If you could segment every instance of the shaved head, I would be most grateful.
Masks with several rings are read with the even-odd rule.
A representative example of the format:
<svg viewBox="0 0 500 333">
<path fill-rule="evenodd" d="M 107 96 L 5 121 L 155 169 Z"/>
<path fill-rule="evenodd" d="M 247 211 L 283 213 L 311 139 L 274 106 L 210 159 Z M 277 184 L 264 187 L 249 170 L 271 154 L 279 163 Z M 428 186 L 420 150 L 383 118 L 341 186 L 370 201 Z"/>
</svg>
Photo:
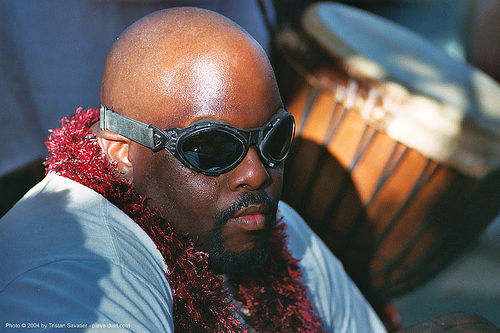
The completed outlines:
<svg viewBox="0 0 500 333">
<path fill-rule="evenodd" d="M 256 41 L 232 21 L 211 11 L 192 8 L 176 8 L 156 12 L 141 19 L 124 31 L 114 44 L 106 61 L 101 87 L 101 103 L 121 114 L 162 129 L 186 127 L 198 120 L 206 118 L 220 120 L 240 129 L 262 127 L 283 106 L 272 68 L 264 51 Z M 251 146 L 242 161 L 232 169 L 216 176 L 208 176 L 189 169 L 165 149 L 157 152 L 109 131 L 100 131 L 97 136 L 101 146 L 110 160 L 116 163 L 118 171 L 132 182 L 132 186 L 141 194 L 148 198 L 151 205 L 159 210 L 178 232 L 189 234 L 209 256 L 215 268 L 222 272 L 248 270 L 266 261 L 272 227 L 275 222 L 277 206 L 281 192 L 283 167 L 281 162 L 271 166 L 264 165 L 255 147 Z"/>
<path fill-rule="evenodd" d="M 267 76 L 274 75 L 263 49 L 251 36 L 230 20 L 214 12 L 196 8 L 174 8 L 153 13 L 139 20 L 122 33 L 113 46 L 107 58 L 101 88 L 101 102 L 106 105 L 123 114 L 148 123 L 157 120 L 157 112 L 165 113 L 165 106 L 169 106 L 169 113 L 180 115 L 189 111 L 186 102 L 201 111 L 219 106 L 224 102 L 221 98 L 221 94 L 224 90 L 244 88 L 249 81 L 257 78 L 246 75 L 242 68 L 254 68 Z M 238 70 L 237 78 L 228 74 Z"/>
</svg>

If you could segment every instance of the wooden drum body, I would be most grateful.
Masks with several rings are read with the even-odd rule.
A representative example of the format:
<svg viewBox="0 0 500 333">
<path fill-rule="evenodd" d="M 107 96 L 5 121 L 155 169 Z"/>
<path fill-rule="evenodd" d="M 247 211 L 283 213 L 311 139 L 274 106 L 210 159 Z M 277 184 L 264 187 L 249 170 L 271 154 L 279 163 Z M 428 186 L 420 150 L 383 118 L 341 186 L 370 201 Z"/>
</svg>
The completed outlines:
<svg viewBox="0 0 500 333">
<path fill-rule="evenodd" d="M 297 135 L 293 150 L 286 164 L 283 199 L 293 206 L 340 259 L 353 279 L 371 302 L 405 293 L 428 279 L 441 269 L 489 223 L 500 210 L 500 174 L 496 170 L 500 162 L 500 134 L 482 127 L 468 117 L 458 118 L 456 108 L 452 108 L 444 101 L 417 93 L 397 82 L 388 82 L 362 71 L 346 59 L 341 48 L 338 55 L 332 53 L 332 45 L 326 50 L 315 41 L 314 32 L 307 34 L 301 29 L 287 29 L 278 34 L 278 50 L 281 61 L 277 67 L 278 80 L 289 111 L 296 117 Z M 323 4 L 308 10 L 305 24 L 310 26 L 324 6 L 333 6 L 332 15 L 352 11 L 364 19 L 367 14 L 341 5 Z M 499 124 L 498 119 L 488 115 Z M 355 19 L 348 24 L 357 24 Z"/>
</svg>

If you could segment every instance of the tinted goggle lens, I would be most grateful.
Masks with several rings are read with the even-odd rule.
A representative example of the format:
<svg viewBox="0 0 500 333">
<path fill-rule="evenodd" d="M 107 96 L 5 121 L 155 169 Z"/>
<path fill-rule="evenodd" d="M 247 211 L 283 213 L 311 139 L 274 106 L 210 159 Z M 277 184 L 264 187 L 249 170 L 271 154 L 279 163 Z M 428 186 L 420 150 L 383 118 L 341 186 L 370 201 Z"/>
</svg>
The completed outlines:
<svg viewBox="0 0 500 333">
<path fill-rule="evenodd" d="M 250 144 L 242 138 L 230 131 L 212 127 L 193 132 L 183 137 L 179 142 L 178 150 L 188 164 L 195 169 L 210 174 L 219 174 L 229 170 L 242 160 L 248 149 Z M 274 164 L 282 161 L 289 152 L 294 133 L 294 121 L 292 116 L 280 120 L 270 128 L 268 132 L 260 135 L 264 139 L 255 146 L 260 148 L 260 153 L 266 161 Z"/>
<path fill-rule="evenodd" d="M 215 129 L 209 129 L 204 131 L 200 131 L 192 134 L 182 142 L 180 149 L 186 161 L 196 168 L 204 171 L 213 172 L 224 169 L 233 164 L 243 155 L 245 148 L 240 139 L 228 132 L 222 131 Z"/>
<path fill-rule="evenodd" d="M 275 127 L 270 131 L 265 139 L 262 144 L 262 149 L 261 153 L 269 160 L 272 162 L 278 162 L 283 160 L 289 152 L 291 144 L 293 140 L 294 132 L 294 121 L 292 117 L 288 117 L 277 123 Z"/>
</svg>

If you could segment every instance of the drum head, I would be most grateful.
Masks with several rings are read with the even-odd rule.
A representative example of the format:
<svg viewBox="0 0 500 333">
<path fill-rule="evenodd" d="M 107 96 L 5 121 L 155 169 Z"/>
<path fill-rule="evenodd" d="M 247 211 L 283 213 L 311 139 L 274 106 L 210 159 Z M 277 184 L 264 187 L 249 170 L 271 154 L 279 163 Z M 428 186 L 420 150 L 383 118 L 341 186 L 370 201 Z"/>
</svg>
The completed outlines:
<svg viewBox="0 0 500 333">
<path fill-rule="evenodd" d="M 394 119 L 384 130 L 396 139 L 420 151 L 431 158 L 459 169 L 463 172 L 471 175 L 481 177 L 500 165 L 500 86 L 484 73 L 465 63 L 452 58 L 443 51 L 418 35 L 398 25 L 376 15 L 344 5 L 332 3 L 321 3 L 311 6 L 305 13 L 302 23 L 304 30 L 323 47 L 336 57 L 341 57 L 352 70 L 362 76 L 380 82 L 379 89 L 393 91 L 392 87 L 396 86 L 404 93 L 395 99 L 405 100 L 405 105 L 390 110 Z M 411 99 L 406 95 L 405 91 L 412 95 Z"/>
</svg>

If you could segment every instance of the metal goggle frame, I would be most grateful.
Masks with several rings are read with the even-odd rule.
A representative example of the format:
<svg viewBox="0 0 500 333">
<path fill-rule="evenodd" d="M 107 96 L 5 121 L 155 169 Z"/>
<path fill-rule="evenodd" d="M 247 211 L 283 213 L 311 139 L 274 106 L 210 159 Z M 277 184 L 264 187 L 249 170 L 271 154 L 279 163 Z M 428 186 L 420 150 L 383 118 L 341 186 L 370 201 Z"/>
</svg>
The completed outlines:
<svg viewBox="0 0 500 333">
<path fill-rule="evenodd" d="M 100 126 L 102 130 L 109 130 L 126 137 L 156 152 L 165 148 L 187 167 L 203 174 L 211 176 L 219 175 L 233 169 L 243 160 L 251 146 L 255 146 L 262 161 L 269 167 L 274 167 L 285 159 L 289 152 L 294 135 L 295 125 L 293 116 L 284 109 L 280 109 L 261 127 L 246 129 L 241 129 L 230 125 L 225 122 L 207 118 L 197 121 L 185 128 L 173 128 L 162 130 L 153 125 L 149 125 L 119 114 L 101 104 L 100 113 Z"/>
</svg>

